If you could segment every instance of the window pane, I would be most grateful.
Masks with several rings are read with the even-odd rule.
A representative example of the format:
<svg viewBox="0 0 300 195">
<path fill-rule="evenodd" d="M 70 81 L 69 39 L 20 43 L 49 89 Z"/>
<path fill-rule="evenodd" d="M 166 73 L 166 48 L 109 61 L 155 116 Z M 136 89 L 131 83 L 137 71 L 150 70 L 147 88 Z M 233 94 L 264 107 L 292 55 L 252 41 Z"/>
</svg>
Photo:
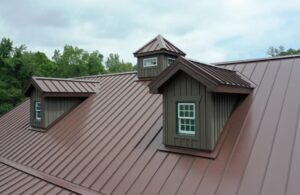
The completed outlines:
<svg viewBox="0 0 300 195">
<path fill-rule="evenodd" d="M 178 115 L 178 132 L 183 134 L 187 134 L 194 135 L 195 133 L 195 103 L 185 103 L 181 102 L 183 103 L 178 103 L 177 109 Z"/>
<path fill-rule="evenodd" d="M 148 59 L 144 59 L 143 62 L 143 66 L 145 67 L 156 66 L 157 64 L 157 58 L 146 58 Z"/>
<path fill-rule="evenodd" d="M 41 120 L 41 103 L 38 101 L 36 101 L 34 105 L 35 113 L 35 119 L 37 120 Z"/>
</svg>

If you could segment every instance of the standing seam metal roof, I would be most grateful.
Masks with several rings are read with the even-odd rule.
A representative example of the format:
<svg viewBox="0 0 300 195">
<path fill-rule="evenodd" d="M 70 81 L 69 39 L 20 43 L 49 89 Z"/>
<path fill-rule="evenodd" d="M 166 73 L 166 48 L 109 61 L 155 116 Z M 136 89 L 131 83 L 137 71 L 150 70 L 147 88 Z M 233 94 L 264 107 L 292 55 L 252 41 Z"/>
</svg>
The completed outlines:
<svg viewBox="0 0 300 195">
<path fill-rule="evenodd" d="M 28 96 L 31 89 L 31 86 L 34 85 L 44 93 L 95 93 L 96 87 L 99 83 L 96 81 L 89 80 L 69 79 L 52 78 L 40 77 L 33 77 L 30 83 L 26 86 L 24 90 L 24 94 Z"/>
<path fill-rule="evenodd" d="M 34 177 L 7 165 L 0 162 L 0 194 L 18 194 L 27 195 L 38 194 L 53 195 L 58 194 L 73 195 L 77 193 L 75 193 L 54 185 L 38 178 Z"/>
<path fill-rule="evenodd" d="M 166 39 L 160 35 L 159 35 L 139 49 L 135 52 L 134 53 L 135 56 L 140 54 L 149 53 L 157 51 L 161 51 L 163 50 L 171 52 L 175 54 L 185 56 L 185 53 L 183 52 L 178 48 Z"/>
<path fill-rule="evenodd" d="M 137 80 L 136 74 L 129 74 L 99 77 L 99 91 L 94 95 L 89 97 L 64 118 L 44 133 L 39 133 L 28 130 L 29 122 L 29 101 L 25 102 L 0 118 L 0 156 L 15 162 L 93 191 L 105 194 L 163 194 L 248 195 L 265 194 L 280 195 L 284 194 L 289 195 L 297 194 L 300 190 L 299 182 L 300 178 L 300 93 L 299 89 L 300 77 L 300 57 L 236 64 L 223 64 L 225 68 L 239 72 L 257 85 L 252 94 L 247 96 L 232 114 L 225 126 L 228 130 L 217 158 L 213 160 L 198 157 L 158 151 L 162 141 L 162 96 L 149 94 L 148 87 L 149 82 Z"/>
</svg>

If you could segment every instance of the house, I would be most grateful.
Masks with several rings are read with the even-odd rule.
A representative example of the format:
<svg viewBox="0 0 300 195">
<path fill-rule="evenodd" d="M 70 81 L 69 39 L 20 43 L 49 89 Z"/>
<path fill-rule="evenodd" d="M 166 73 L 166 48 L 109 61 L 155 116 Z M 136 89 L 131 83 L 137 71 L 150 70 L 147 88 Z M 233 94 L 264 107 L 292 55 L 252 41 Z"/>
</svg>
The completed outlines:
<svg viewBox="0 0 300 195">
<path fill-rule="evenodd" d="M 186 58 L 185 53 L 163 37 L 159 35 L 134 53 L 138 62 L 138 72 L 111 74 L 70 79 L 62 79 L 34 77 L 24 89 L 24 95 L 30 98 L 0 118 L 0 194 L 151 194 L 250 195 L 262 194 L 273 195 L 299 195 L 300 163 L 300 89 L 300 55 L 207 64 Z"/>
</svg>

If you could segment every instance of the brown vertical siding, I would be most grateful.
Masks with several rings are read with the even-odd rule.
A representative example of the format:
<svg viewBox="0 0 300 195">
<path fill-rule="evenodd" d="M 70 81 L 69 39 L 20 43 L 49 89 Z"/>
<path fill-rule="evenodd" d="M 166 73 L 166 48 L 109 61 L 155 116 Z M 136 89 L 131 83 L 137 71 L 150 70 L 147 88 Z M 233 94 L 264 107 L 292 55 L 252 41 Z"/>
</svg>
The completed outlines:
<svg viewBox="0 0 300 195">
<path fill-rule="evenodd" d="M 240 98 L 239 97 L 238 95 L 234 94 L 222 94 L 214 93 L 216 94 L 212 94 L 212 110 L 211 108 L 212 113 L 212 117 L 207 117 L 209 122 L 209 118 L 211 118 L 211 142 L 209 146 L 211 150 L 213 148 L 217 142 L 219 137 L 221 134 L 225 124 L 226 124 L 227 120 L 235 107 Z"/>
<path fill-rule="evenodd" d="M 45 127 L 47 127 L 64 114 L 68 112 L 73 108 L 79 104 L 83 101 L 83 98 L 67 97 L 46 97 L 44 103 L 44 108 L 45 110 L 44 115 Z"/>
<path fill-rule="evenodd" d="M 168 67 L 167 59 L 170 58 L 176 58 L 176 56 L 168 54 L 155 54 L 157 55 L 153 55 L 138 57 L 137 65 L 138 71 L 138 77 L 141 78 L 149 78 L 158 76 L 164 69 Z M 147 58 L 151 58 L 153 57 L 157 57 L 157 61 L 158 65 L 154 67 L 148 67 L 144 68 L 143 65 L 143 60 Z"/>
<path fill-rule="evenodd" d="M 166 85 L 163 91 L 164 111 L 164 143 L 167 145 L 179 146 L 198 149 L 206 149 L 206 141 L 207 139 L 205 131 L 205 102 L 206 88 L 201 84 L 197 81 L 193 79 L 186 74 L 182 72 L 173 78 L 168 85 Z M 177 131 L 177 127 L 176 104 L 179 101 L 191 101 L 195 102 L 196 106 L 196 132 L 195 136 L 190 136 L 178 135 Z"/>
<path fill-rule="evenodd" d="M 33 89 L 31 94 L 30 97 L 30 106 L 31 104 L 30 120 L 31 126 L 35 128 L 45 128 L 44 113 L 45 106 L 42 95 L 37 91 L 39 90 Z M 36 100 L 41 102 L 41 120 L 39 121 L 35 119 L 35 111 L 34 109 Z"/>
<path fill-rule="evenodd" d="M 220 135 L 227 120 L 235 106 L 238 100 L 238 95 L 214 93 L 207 91 L 206 87 L 183 72 L 180 72 L 170 80 L 163 90 L 164 122 L 164 143 L 167 145 L 206 150 L 212 150 L 217 142 Z M 195 102 L 196 108 L 196 132 L 195 136 L 190 136 L 178 135 L 177 128 L 176 103 L 179 101 L 190 101 Z"/>
</svg>

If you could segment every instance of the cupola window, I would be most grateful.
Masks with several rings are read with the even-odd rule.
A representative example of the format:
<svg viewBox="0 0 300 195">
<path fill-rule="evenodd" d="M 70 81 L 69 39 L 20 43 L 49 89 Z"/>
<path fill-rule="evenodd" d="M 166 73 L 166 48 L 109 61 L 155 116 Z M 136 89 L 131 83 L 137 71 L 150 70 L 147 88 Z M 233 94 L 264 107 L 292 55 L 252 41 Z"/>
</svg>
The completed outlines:
<svg viewBox="0 0 300 195">
<path fill-rule="evenodd" d="M 173 58 L 168 58 L 167 61 L 168 66 L 174 62 L 176 60 Z"/>
<path fill-rule="evenodd" d="M 143 65 L 144 67 L 148 67 L 157 66 L 157 58 L 155 57 L 153 58 L 147 58 L 143 60 Z"/>
<path fill-rule="evenodd" d="M 169 41 L 160 35 L 158 35 L 153 39 L 149 42 L 147 43 L 134 53 L 134 56 L 137 57 L 137 75 L 140 80 L 151 80 L 156 77 L 165 69 L 177 59 L 177 57 L 181 56 L 185 56 L 185 53 L 183 52 Z"/>
</svg>

